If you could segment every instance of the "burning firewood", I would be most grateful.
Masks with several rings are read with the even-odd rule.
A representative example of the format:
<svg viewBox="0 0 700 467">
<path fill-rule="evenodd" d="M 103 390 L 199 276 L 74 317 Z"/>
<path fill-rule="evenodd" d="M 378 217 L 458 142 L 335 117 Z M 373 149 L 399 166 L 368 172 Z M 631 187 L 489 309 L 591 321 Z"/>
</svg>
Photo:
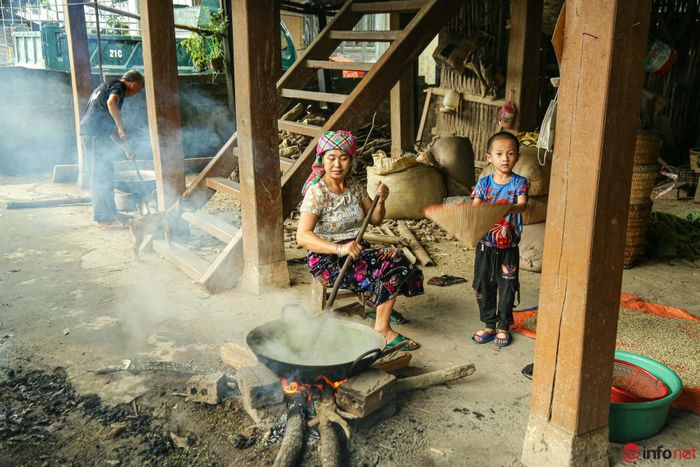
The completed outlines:
<svg viewBox="0 0 700 467">
<path fill-rule="evenodd" d="M 304 444 L 304 417 L 303 413 L 298 405 L 294 404 L 289 410 L 286 423 L 284 436 L 280 448 L 273 465 L 275 467 L 291 467 L 296 466 L 301 455 Z"/>
<path fill-rule="evenodd" d="M 345 419 L 338 413 L 339 411 L 334 398 L 332 394 L 328 395 L 328 392 L 324 389 L 323 399 L 319 403 L 317 407 L 317 415 L 307 423 L 310 428 L 317 425 L 323 426 L 325 424 L 335 423 L 342 428 L 347 438 L 351 437 L 350 427 Z"/>
<path fill-rule="evenodd" d="M 331 423 L 337 423 L 344 431 L 347 437 L 350 438 L 350 429 L 348 424 L 338 413 L 338 409 L 332 392 L 329 387 L 324 387 L 322 400 L 318 404 L 316 408 L 317 414 L 308 424 L 309 428 L 319 424 L 320 443 L 319 451 L 322 467 L 335 467 L 341 465 L 341 450 L 339 441 L 335 430 Z"/>
</svg>

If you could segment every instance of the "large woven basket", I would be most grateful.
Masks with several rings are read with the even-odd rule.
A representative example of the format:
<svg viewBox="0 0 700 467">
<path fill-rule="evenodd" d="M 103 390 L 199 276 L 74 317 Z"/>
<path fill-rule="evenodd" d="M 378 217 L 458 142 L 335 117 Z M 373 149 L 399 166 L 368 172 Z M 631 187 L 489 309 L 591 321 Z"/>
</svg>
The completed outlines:
<svg viewBox="0 0 700 467">
<path fill-rule="evenodd" d="M 660 155 L 662 144 L 662 140 L 658 134 L 646 131 L 638 130 L 635 141 L 634 164 L 637 165 L 647 165 L 656 164 Z"/>
<path fill-rule="evenodd" d="M 630 204 L 628 214 L 626 240 L 624 255 L 624 267 L 628 268 L 632 267 L 644 249 L 646 233 L 649 225 L 652 204 L 651 200 L 646 202 L 637 204 Z"/>
<path fill-rule="evenodd" d="M 643 203 L 649 200 L 655 183 L 658 172 L 658 167 L 656 163 L 648 165 L 639 165 L 635 164 L 633 168 L 633 172 L 630 196 L 630 204 L 638 204 Z"/>
</svg>

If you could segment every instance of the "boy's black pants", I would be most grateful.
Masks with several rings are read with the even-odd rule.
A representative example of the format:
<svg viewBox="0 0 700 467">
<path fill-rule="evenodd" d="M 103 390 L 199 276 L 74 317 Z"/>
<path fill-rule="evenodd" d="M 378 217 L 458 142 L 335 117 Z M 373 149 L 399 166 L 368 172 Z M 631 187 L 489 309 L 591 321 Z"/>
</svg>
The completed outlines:
<svg viewBox="0 0 700 467">
<path fill-rule="evenodd" d="M 506 330 L 513 324 L 513 308 L 517 294 L 519 299 L 519 247 L 515 247 L 504 249 L 498 249 L 479 243 L 476 248 L 473 286 L 480 312 L 480 319 L 487 328 Z"/>
</svg>

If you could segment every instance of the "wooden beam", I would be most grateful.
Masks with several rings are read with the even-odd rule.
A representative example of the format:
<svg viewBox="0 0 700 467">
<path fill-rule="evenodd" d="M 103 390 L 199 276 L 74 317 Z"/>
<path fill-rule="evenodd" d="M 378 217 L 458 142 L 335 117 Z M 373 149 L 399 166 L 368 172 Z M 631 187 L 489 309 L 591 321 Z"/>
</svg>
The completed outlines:
<svg viewBox="0 0 700 467">
<path fill-rule="evenodd" d="M 523 462 L 527 465 L 608 465 L 608 411 L 623 265 L 623 255 L 636 126 L 644 73 L 643 66 L 652 0 L 568 0 L 566 22 L 556 125 L 557 129 L 549 196 L 559 201 L 549 205 L 544 249 L 534 376 L 531 393 L 531 413 L 523 450 Z"/>
<path fill-rule="evenodd" d="M 372 69 L 324 125 L 323 131 L 342 128 L 353 129 L 360 125 L 376 108 L 396 82 L 398 77 L 395 71 L 403 69 L 415 60 L 423 49 L 428 45 L 452 15 L 461 7 L 461 3 L 450 0 L 428 0 L 426 5 L 411 21 L 403 32 L 402 37 L 391 45 Z M 309 145 L 292 167 L 284 175 L 282 181 L 282 190 L 285 216 L 292 212 L 301 198 L 301 189 L 310 171 L 318 139 L 316 138 Z"/>
<path fill-rule="evenodd" d="M 84 158 L 83 149 L 80 134 L 80 121 L 92 91 L 91 69 L 89 56 L 83 0 L 67 0 L 64 4 L 64 13 L 68 43 L 73 101 L 76 136 L 76 143 L 78 162 L 78 185 L 84 188 L 88 187 L 90 183 L 89 177 L 90 169 Z"/>
<path fill-rule="evenodd" d="M 341 94 L 309 91 L 294 89 L 280 89 L 280 97 L 292 99 L 306 100 L 320 102 L 327 102 L 340 104 L 344 102 L 348 95 Z"/>
<path fill-rule="evenodd" d="M 210 188 L 226 195 L 235 199 L 240 199 L 240 187 L 239 183 L 233 181 L 227 178 L 219 177 L 210 177 L 206 179 L 206 185 Z"/>
<path fill-rule="evenodd" d="M 315 137 L 321 135 L 321 128 L 320 126 L 304 124 L 302 123 L 284 120 L 278 120 L 278 129 L 281 131 L 287 131 L 292 133 Z"/>
<path fill-rule="evenodd" d="M 415 60 L 406 67 L 399 81 L 392 89 L 390 94 L 391 136 L 391 157 L 400 157 L 404 151 L 412 150 L 414 145 L 415 109 L 414 91 L 417 68 Z M 411 15 L 396 13 L 391 13 L 390 18 L 390 29 L 401 30 L 410 22 Z"/>
<path fill-rule="evenodd" d="M 143 54 L 149 128 L 153 155 L 159 210 L 165 210 L 178 200 L 185 188 L 184 167 L 184 157 L 181 128 L 180 102 L 174 26 L 173 2 L 140 0 L 141 24 L 143 39 Z"/>
<path fill-rule="evenodd" d="M 362 71 L 369 71 L 375 63 L 368 62 L 335 62 L 327 60 L 306 60 L 306 66 L 310 68 L 324 69 L 327 70 L 339 70 Z"/>
<path fill-rule="evenodd" d="M 527 131 L 536 129 L 539 124 L 537 120 L 538 100 L 539 54 L 541 39 L 543 0 L 510 0 L 510 22 L 508 56 L 506 78 L 506 97 L 510 91 L 514 91 L 514 102 L 518 110 L 515 121 L 512 128 Z"/>
<path fill-rule="evenodd" d="M 401 32 L 397 30 L 381 31 L 350 31 L 336 30 L 330 32 L 330 38 L 341 41 L 368 42 L 392 42 L 398 37 Z"/>
<path fill-rule="evenodd" d="M 211 198 L 215 192 L 208 184 L 207 179 L 219 177 L 226 178 L 233 172 L 238 165 L 238 160 L 235 154 L 237 145 L 237 135 L 235 132 L 217 153 L 211 161 L 193 181 L 184 192 L 183 196 L 194 208 L 199 209 Z"/>
<path fill-rule="evenodd" d="M 236 74 L 236 110 L 241 197 L 243 252 L 243 286 L 257 294 L 269 287 L 285 287 L 289 285 L 289 276 L 285 259 L 280 178 L 280 162 L 278 151 L 277 115 L 269 110 L 276 107 L 277 94 L 275 83 L 280 52 L 276 46 L 280 41 L 274 37 L 278 33 L 278 17 L 276 0 L 231 0 L 236 38 L 234 42 L 234 55 Z M 260 54 L 260 50 L 268 50 L 268 54 Z"/>
<path fill-rule="evenodd" d="M 352 7 L 352 11 L 366 14 L 383 13 L 402 13 L 415 12 L 421 9 L 425 5 L 426 1 L 424 0 L 405 0 L 401 1 L 391 0 L 393 1 L 373 2 L 355 2 Z"/>
<path fill-rule="evenodd" d="M 227 100 L 229 111 L 231 116 L 235 115 L 235 77 L 233 71 L 233 37 L 231 4 L 226 1 L 221 2 L 222 11 L 229 21 L 229 25 L 223 40 L 225 71 L 227 90 Z"/>
<path fill-rule="evenodd" d="M 199 210 L 191 212 L 185 212 L 182 214 L 182 218 L 194 226 L 206 232 L 225 243 L 229 243 L 237 233 L 239 229 L 218 217 L 203 210 Z"/>
</svg>

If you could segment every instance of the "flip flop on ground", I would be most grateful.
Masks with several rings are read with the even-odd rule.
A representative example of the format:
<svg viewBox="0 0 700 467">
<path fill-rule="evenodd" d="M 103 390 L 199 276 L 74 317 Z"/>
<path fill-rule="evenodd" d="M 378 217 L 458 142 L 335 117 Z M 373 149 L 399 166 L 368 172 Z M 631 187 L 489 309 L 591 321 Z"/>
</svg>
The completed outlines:
<svg viewBox="0 0 700 467">
<path fill-rule="evenodd" d="M 404 317 L 399 311 L 393 310 L 391 314 L 390 321 L 391 324 L 395 324 L 400 325 L 409 323 L 409 320 Z M 376 309 L 372 309 L 365 314 L 367 319 L 376 320 Z"/>
<path fill-rule="evenodd" d="M 477 344 L 484 344 L 490 342 L 495 339 L 496 332 L 490 332 L 486 330 L 480 330 L 473 334 L 471 340 Z"/>
<path fill-rule="evenodd" d="M 405 351 L 412 351 L 416 350 L 420 348 L 420 344 L 413 340 L 399 333 L 392 341 L 387 344 L 387 348 L 394 347 L 404 342 L 408 342 L 400 348 Z"/>
</svg>

